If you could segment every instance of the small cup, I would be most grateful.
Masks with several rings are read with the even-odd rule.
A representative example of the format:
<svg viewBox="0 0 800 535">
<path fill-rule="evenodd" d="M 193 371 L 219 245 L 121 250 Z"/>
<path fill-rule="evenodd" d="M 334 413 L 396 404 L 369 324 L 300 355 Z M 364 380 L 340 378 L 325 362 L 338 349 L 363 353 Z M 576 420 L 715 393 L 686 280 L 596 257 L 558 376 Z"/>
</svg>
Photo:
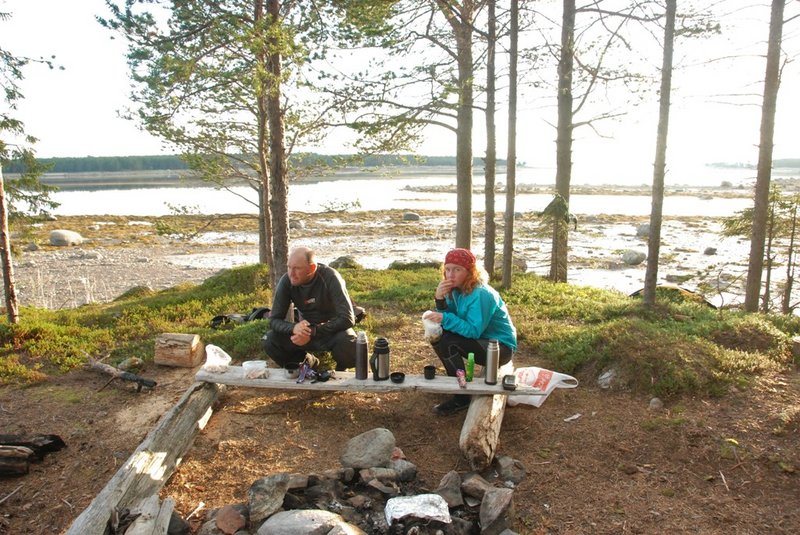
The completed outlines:
<svg viewBox="0 0 800 535">
<path fill-rule="evenodd" d="M 426 365 L 423 369 L 425 379 L 430 380 L 434 379 L 436 374 L 436 367 L 433 365 Z"/>
<path fill-rule="evenodd" d="M 404 382 L 405 374 L 402 372 L 394 372 L 390 374 L 390 380 L 394 383 L 399 383 L 397 384 Z"/>
<path fill-rule="evenodd" d="M 299 374 L 299 363 L 290 362 L 285 364 L 286 376 L 290 379 L 294 379 L 298 378 Z"/>
</svg>

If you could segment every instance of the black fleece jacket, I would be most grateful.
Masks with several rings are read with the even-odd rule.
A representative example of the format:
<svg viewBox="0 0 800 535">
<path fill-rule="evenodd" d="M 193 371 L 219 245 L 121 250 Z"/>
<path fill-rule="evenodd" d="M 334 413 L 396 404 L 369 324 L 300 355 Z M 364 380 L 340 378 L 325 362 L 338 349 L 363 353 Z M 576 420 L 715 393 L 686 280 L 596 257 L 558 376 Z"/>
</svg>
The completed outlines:
<svg viewBox="0 0 800 535">
<path fill-rule="evenodd" d="M 312 324 L 312 339 L 319 336 L 328 336 L 355 326 L 355 319 L 352 304 L 341 275 L 334 269 L 324 264 L 318 263 L 316 273 L 309 283 L 298 286 L 292 286 L 286 273 L 281 277 L 274 292 L 273 303 L 270 315 L 270 328 L 277 333 L 292 334 L 295 323 L 285 320 L 290 303 L 294 303 L 296 310 L 300 312 L 302 318 Z"/>
</svg>

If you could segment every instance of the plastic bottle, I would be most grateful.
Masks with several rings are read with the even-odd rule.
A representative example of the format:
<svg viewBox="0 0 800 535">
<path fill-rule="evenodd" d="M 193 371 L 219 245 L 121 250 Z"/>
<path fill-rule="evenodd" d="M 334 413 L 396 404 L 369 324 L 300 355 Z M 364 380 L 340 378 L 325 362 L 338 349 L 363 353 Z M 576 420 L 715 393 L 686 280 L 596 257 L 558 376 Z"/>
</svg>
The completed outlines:
<svg viewBox="0 0 800 535">
<path fill-rule="evenodd" d="M 471 382 L 474 376 L 474 365 L 475 367 L 474 353 L 470 352 L 468 355 L 466 370 L 466 381 Z"/>
<path fill-rule="evenodd" d="M 499 344 L 497 340 L 490 340 L 488 344 L 487 351 L 485 373 L 485 384 L 495 385 L 497 381 L 499 362 Z"/>
<path fill-rule="evenodd" d="M 362 331 L 359 331 L 357 336 L 355 358 L 355 379 L 366 380 L 368 376 L 368 371 L 369 367 L 368 362 L 368 345 L 366 332 Z"/>
</svg>

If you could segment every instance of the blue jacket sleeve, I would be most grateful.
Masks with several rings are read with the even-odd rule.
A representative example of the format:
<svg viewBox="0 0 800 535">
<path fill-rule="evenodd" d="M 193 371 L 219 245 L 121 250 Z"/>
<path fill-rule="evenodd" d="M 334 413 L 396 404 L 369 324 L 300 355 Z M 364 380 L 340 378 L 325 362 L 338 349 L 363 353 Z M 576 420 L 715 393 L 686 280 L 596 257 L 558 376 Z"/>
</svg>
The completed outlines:
<svg viewBox="0 0 800 535">
<path fill-rule="evenodd" d="M 448 311 L 443 313 L 442 328 L 468 338 L 479 339 L 488 326 L 494 313 L 496 305 L 493 298 L 484 289 L 479 287 L 467 296 L 461 296 L 454 312 L 452 306 L 448 306 Z"/>
</svg>

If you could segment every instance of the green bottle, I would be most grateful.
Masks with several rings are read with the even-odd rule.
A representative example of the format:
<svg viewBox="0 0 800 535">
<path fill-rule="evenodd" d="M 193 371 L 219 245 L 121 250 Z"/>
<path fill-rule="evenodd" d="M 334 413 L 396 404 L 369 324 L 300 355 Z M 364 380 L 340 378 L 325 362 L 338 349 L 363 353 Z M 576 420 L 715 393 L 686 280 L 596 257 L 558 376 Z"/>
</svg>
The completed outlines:
<svg viewBox="0 0 800 535">
<path fill-rule="evenodd" d="M 474 355 L 471 351 L 468 355 L 466 371 L 466 381 L 471 382 L 473 379 L 475 362 Z"/>
</svg>

